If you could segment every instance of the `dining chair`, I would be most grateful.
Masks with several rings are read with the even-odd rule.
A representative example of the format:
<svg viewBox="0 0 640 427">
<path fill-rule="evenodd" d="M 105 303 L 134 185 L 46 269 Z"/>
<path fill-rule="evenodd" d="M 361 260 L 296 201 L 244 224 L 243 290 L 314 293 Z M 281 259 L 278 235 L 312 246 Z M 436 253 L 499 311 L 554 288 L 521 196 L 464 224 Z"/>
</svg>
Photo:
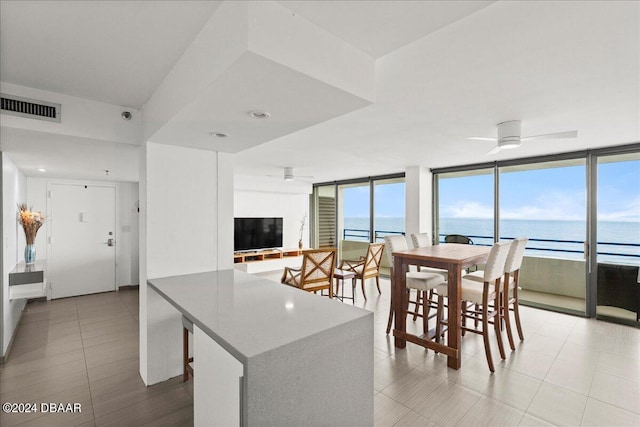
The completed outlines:
<svg viewBox="0 0 640 427">
<path fill-rule="evenodd" d="M 410 271 L 406 273 L 406 290 L 409 294 L 412 289 L 416 290 L 417 296 L 414 311 L 409 311 L 407 306 L 403 311 L 407 314 L 414 314 L 414 321 L 418 317 L 423 317 L 423 330 L 426 336 L 429 330 L 428 325 L 428 320 L 436 315 L 439 319 L 438 311 L 432 316 L 429 315 L 431 304 L 427 294 L 438 286 L 445 282 L 441 274 L 418 271 Z M 385 248 L 390 265 L 391 291 L 391 300 L 386 333 L 389 334 L 394 313 L 393 284 L 393 268 L 394 262 L 392 252 L 408 250 L 408 246 L 406 238 L 400 234 L 395 236 L 385 236 Z M 433 308 L 437 309 L 437 305 L 433 303 Z M 422 307 L 422 313 L 418 312 L 420 307 Z M 435 339 L 439 341 L 439 335 Z M 413 301 L 408 301 L 407 305 Z"/>
<path fill-rule="evenodd" d="M 469 244 L 473 244 L 473 243 L 472 239 L 466 236 L 457 234 L 451 234 L 445 236 L 444 243 L 454 243 Z"/>
<path fill-rule="evenodd" d="M 327 289 L 329 298 L 333 298 L 333 277 L 335 268 L 336 248 L 324 248 L 320 249 L 312 249 L 303 251 L 302 267 L 298 268 L 285 267 L 283 274 L 281 278 L 281 283 L 301 289 L 310 292 L 315 292 Z"/>
<path fill-rule="evenodd" d="M 501 283 L 504 273 L 505 265 L 511 242 L 497 242 L 492 247 L 488 257 L 483 275 L 483 283 L 473 280 L 462 278 L 460 299 L 462 315 L 462 331 L 469 331 L 483 336 L 486 358 L 491 372 L 495 372 L 493 360 L 491 354 L 489 339 L 489 324 L 492 319 L 501 358 L 506 359 L 502 340 L 500 324 L 501 316 Z M 437 287 L 439 320 L 436 326 L 436 334 L 440 335 L 442 325 L 446 324 L 441 315 L 443 311 L 443 298 L 448 296 L 448 285 L 441 285 Z M 472 319 L 475 327 L 467 327 L 465 319 Z M 467 303 L 472 303 L 472 309 L 467 310 Z M 450 300 L 449 304 L 457 303 Z"/>
<path fill-rule="evenodd" d="M 193 322 L 183 315 L 182 317 L 183 331 L 183 382 L 188 381 L 190 374 L 193 378 L 193 368 L 190 364 L 194 361 L 193 357 L 188 356 L 190 352 L 189 345 L 189 335 L 193 333 Z"/>
<path fill-rule="evenodd" d="M 417 233 L 411 234 L 411 240 L 414 248 L 428 247 L 432 245 L 432 241 L 429 233 L 425 232 L 426 233 Z M 448 270 L 424 266 L 419 266 L 418 271 L 430 273 L 436 273 L 442 275 L 445 282 L 448 280 Z M 424 302 L 424 298 L 428 298 L 429 303 L 437 307 L 437 300 L 433 301 L 434 295 L 434 289 L 431 289 L 429 292 L 422 295 Z M 418 293 L 417 298 L 420 298 L 420 293 Z M 414 313 L 414 321 L 416 320 L 416 316 Z"/>
<path fill-rule="evenodd" d="M 519 287 L 519 275 L 528 238 L 524 237 L 520 237 L 513 240 L 510 247 L 505 264 L 504 278 L 503 282 L 507 288 L 507 292 L 503 292 L 502 308 L 505 326 L 506 331 L 511 350 L 515 350 L 515 346 L 511 327 L 510 316 L 510 311 L 513 311 L 517 330 L 520 341 L 524 341 L 524 337 L 520 320 L 519 309 L 518 291 Z M 464 276 L 464 278 L 481 282 L 483 279 L 484 272 L 480 270 Z"/>
<path fill-rule="evenodd" d="M 365 280 L 372 278 L 375 278 L 378 291 L 380 295 L 381 293 L 379 282 L 380 265 L 385 245 L 384 243 L 370 243 L 367 249 L 366 255 L 362 257 L 357 261 L 343 260 L 340 264 L 338 268 L 342 270 L 351 271 L 356 274 L 352 280 L 352 286 L 354 290 L 358 279 L 360 280 L 364 299 L 366 300 L 365 284 Z"/>
<path fill-rule="evenodd" d="M 429 233 L 425 232 L 426 233 L 421 233 L 411 234 L 412 243 L 414 248 L 419 248 L 432 246 L 432 241 Z M 435 268 L 431 267 L 419 266 L 420 271 L 441 274 L 446 281 L 448 278 L 448 271 L 444 269 Z"/>
</svg>

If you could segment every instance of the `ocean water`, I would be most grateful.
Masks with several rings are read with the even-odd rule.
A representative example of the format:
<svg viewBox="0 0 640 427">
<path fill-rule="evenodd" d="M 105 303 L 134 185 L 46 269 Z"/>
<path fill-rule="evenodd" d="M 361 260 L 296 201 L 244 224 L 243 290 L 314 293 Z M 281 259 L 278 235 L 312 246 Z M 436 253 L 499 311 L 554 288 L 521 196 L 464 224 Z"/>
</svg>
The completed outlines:
<svg viewBox="0 0 640 427">
<path fill-rule="evenodd" d="M 522 236 L 530 238 L 526 253 L 530 256 L 576 259 L 583 259 L 583 251 L 586 232 L 586 221 L 530 220 L 502 220 L 500 225 L 501 229 L 501 239 L 513 238 Z M 599 221 L 598 226 L 598 262 L 612 262 L 633 265 L 640 265 L 640 246 L 624 246 L 618 244 L 623 243 L 640 245 L 640 222 L 625 222 Z M 475 244 L 491 245 L 493 241 L 493 219 L 440 218 L 440 241 L 447 234 L 460 234 L 470 236 Z M 386 235 L 380 231 L 397 232 L 404 232 L 405 219 L 400 217 L 392 218 L 375 218 L 375 229 L 380 237 Z M 345 229 L 368 230 L 368 218 L 349 217 L 344 219 Z M 355 232 L 347 231 L 350 240 L 368 240 L 368 234 L 364 232 Z M 638 255 L 634 257 L 611 255 L 620 253 Z M 567 242 L 547 242 L 543 240 L 561 240 Z"/>
</svg>

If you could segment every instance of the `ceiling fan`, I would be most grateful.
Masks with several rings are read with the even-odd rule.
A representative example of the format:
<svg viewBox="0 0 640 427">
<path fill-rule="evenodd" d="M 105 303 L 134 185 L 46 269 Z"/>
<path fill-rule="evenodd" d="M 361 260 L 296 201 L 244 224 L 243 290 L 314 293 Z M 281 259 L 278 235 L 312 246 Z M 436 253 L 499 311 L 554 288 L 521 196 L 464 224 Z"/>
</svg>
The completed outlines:
<svg viewBox="0 0 640 427">
<path fill-rule="evenodd" d="M 284 174 L 283 175 L 284 181 L 305 181 L 309 182 L 314 178 L 313 176 L 309 176 L 295 175 L 292 167 L 284 167 L 283 170 Z M 267 175 L 269 176 L 276 177 L 280 177 L 277 175 Z"/>
<path fill-rule="evenodd" d="M 498 130 L 498 137 L 469 137 L 464 139 L 470 140 L 493 141 L 497 142 L 496 147 L 487 153 L 487 155 L 494 154 L 503 149 L 509 149 L 518 147 L 524 141 L 528 141 L 540 139 L 550 139 L 573 138 L 577 137 L 577 131 L 571 131 L 552 133 L 532 136 L 522 137 L 521 134 L 521 121 L 517 120 L 512 120 L 499 123 L 497 126 Z"/>
</svg>

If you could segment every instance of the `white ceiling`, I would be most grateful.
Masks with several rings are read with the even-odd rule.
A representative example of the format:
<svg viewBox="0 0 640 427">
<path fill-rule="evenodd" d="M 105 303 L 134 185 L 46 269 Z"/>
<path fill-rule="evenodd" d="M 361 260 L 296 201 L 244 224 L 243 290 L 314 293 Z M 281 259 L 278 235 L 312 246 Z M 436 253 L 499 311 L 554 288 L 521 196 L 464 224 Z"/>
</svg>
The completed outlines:
<svg viewBox="0 0 640 427">
<path fill-rule="evenodd" d="M 2 1 L 0 17 L 0 49 L 2 56 L 0 71 L 2 81 L 83 98 L 139 109 L 149 98 L 219 5 L 219 1 Z"/>
<path fill-rule="evenodd" d="M 375 58 L 381 57 L 412 42 L 436 31 L 470 14 L 487 6 L 494 2 L 477 0 L 467 1 L 462 0 L 452 1 L 365 1 L 287 1 L 279 1 L 286 7 L 332 33 Z"/>
<path fill-rule="evenodd" d="M 640 3 L 603 1 L 518 2 L 506 1 L 497 2 L 333 1 L 329 2 L 281 1 L 293 13 L 330 32 L 376 58 L 376 101 L 371 105 L 236 154 L 236 173 L 250 175 L 281 175 L 283 166 L 294 167 L 296 174 L 314 176 L 316 182 L 405 171 L 408 166 L 436 167 L 640 142 Z M 0 2 L 0 76 L 2 81 L 121 105 L 140 107 L 152 93 L 219 5 L 214 2 Z M 33 165 L 45 155 L 61 170 L 81 175 L 81 167 L 102 168 L 95 153 L 109 148 L 108 143 L 87 140 L 82 151 L 77 148 L 84 142 L 55 140 L 60 149 L 69 150 L 66 156 L 36 149 L 48 136 L 3 131 L 2 147 L 19 166 Z M 463 140 L 469 136 L 495 136 L 498 121 L 521 119 L 523 136 L 578 129 L 577 139 L 532 141 L 519 148 L 486 157 L 493 143 Z M 97 160 L 82 164 L 80 154 Z"/>
</svg>

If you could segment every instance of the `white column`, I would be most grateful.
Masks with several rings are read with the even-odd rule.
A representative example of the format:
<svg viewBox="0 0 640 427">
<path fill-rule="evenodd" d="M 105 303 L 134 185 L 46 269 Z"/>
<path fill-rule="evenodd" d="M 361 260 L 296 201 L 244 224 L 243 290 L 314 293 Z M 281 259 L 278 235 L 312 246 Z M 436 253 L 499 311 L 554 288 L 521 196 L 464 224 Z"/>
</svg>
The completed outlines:
<svg viewBox="0 0 640 427">
<path fill-rule="evenodd" d="M 147 142 L 141 150 L 140 189 L 140 260 L 140 373 L 146 384 L 151 385 L 180 374 L 182 369 L 182 351 L 180 314 L 175 309 L 146 285 L 147 279 L 231 268 L 233 264 L 233 165 L 232 155 L 183 147 Z"/>
<path fill-rule="evenodd" d="M 414 167 L 408 167 L 405 172 L 406 222 L 406 235 L 409 236 L 413 233 L 432 232 L 432 174 L 428 168 L 416 166 Z"/>
</svg>

